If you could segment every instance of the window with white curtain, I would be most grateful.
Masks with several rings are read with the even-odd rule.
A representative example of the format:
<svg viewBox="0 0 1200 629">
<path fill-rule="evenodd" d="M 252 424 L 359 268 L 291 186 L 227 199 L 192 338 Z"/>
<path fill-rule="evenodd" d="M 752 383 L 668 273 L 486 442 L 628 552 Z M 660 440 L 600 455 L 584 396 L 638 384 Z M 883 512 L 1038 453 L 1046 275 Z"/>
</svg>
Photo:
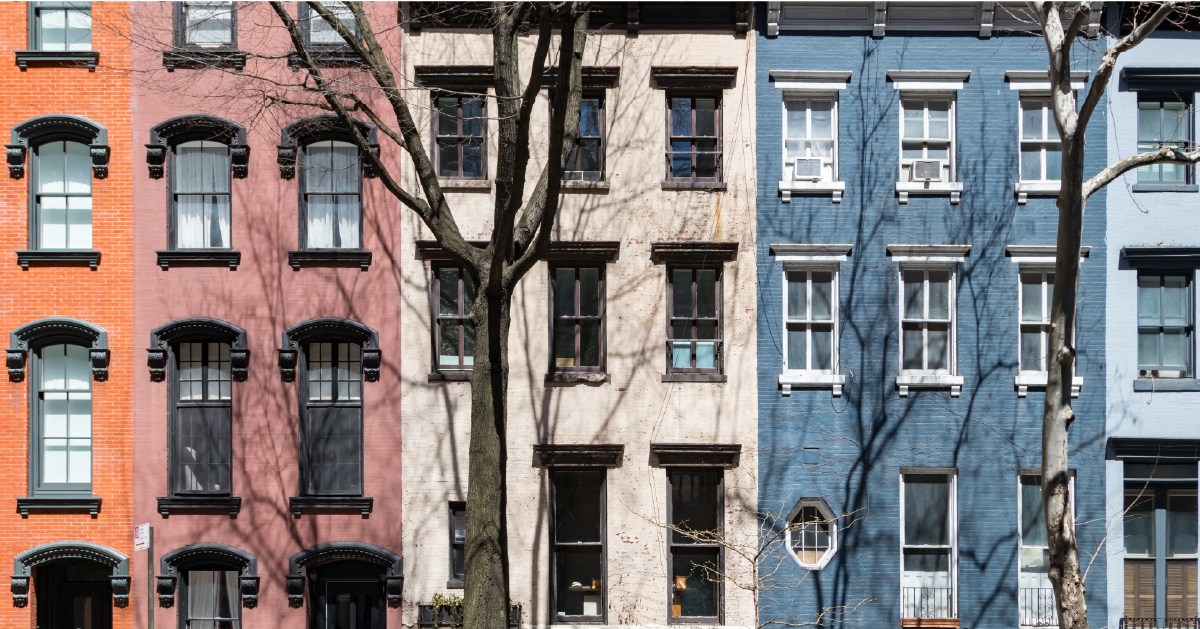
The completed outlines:
<svg viewBox="0 0 1200 629">
<path fill-rule="evenodd" d="M 36 175 L 36 236 L 33 240 L 37 249 L 80 249 L 87 250 L 92 248 L 92 166 L 88 145 L 66 141 L 54 141 L 37 146 L 34 151 L 34 167 Z"/>
<path fill-rule="evenodd" d="M 231 178 L 230 151 L 227 145 L 211 141 L 193 141 L 181 143 L 174 147 L 173 197 L 175 208 L 175 248 L 180 249 L 206 248 L 219 249 L 231 248 L 230 232 L 231 212 Z"/>
<path fill-rule="evenodd" d="M 902 609 L 902 619 L 946 619 L 957 618 L 956 595 L 957 533 L 957 476 L 956 471 L 937 469 L 919 470 L 901 473 Z"/>
<path fill-rule="evenodd" d="M 833 181 L 837 179 L 836 164 L 836 100 L 828 98 L 789 98 L 785 100 L 784 137 L 784 181 Z"/>
<path fill-rule="evenodd" d="M 315 45 L 334 46 L 345 45 L 345 41 L 342 37 L 321 15 L 304 3 L 300 3 L 302 12 L 306 10 L 307 15 L 302 15 L 301 19 L 307 24 L 309 43 Z M 324 7 L 332 14 L 351 32 L 357 35 L 357 26 L 355 18 L 351 9 L 346 2 L 333 1 L 323 3 Z"/>
<path fill-rule="evenodd" d="M 44 346 L 40 351 L 39 369 L 40 373 L 38 393 L 39 415 L 35 439 L 41 464 L 37 468 L 37 489 L 42 490 L 90 490 L 92 453 L 92 424 L 91 367 L 88 348 L 76 345 L 60 345 Z"/>
<path fill-rule="evenodd" d="M 186 606 L 184 626 L 187 629 L 240 629 L 240 602 L 239 573 L 235 571 L 189 570 L 186 574 Z"/>
<path fill-rule="evenodd" d="M 361 172 L 358 148 L 352 144 L 339 141 L 319 141 L 304 146 L 303 165 L 306 241 L 304 246 L 309 249 L 337 248 L 346 249 L 361 249 Z"/>
</svg>

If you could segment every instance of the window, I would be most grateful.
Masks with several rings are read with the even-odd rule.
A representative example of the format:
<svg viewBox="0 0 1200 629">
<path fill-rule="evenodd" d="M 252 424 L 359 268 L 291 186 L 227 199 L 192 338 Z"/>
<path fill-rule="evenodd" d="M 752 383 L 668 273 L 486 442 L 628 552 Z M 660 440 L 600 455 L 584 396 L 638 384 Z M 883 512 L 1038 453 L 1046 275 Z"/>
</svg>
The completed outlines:
<svg viewBox="0 0 1200 629">
<path fill-rule="evenodd" d="M 715 538 L 723 529 L 723 473 L 719 470 L 697 470 L 673 469 L 668 471 L 670 502 L 669 519 L 672 529 L 670 533 L 670 621 L 720 624 L 723 562 L 722 549 Z"/>
<path fill-rule="evenodd" d="M 901 535 L 902 541 L 902 617 L 908 619 L 948 619 L 957 617 L 955 589 L 957 556 L 956 473 L 937 470 L 922 470 L 918 472 L 902 473 Z"/>
<path fill-rule="evenodd" d="M 789 552 L 803 569 L 822 569 L 828 562 L 837 548 L 837 519 L 822 498 L 804 498 L 799 501 L 789 518 L 788 528 L 784 536 Z"/>
<path fill-rule="evenodd" d="M 580 118 L 578 140 L 568 159 L 567 165 L 563 173 L 563 180 L 590 181 L 604 181 L 605 133 L 605 97 L 603 93 L 597 94 L 585 94 L 581 100 Z"/>
<path fill-rule="evenodd" d="M 466 502 L 449 502 L 450 528 L 450 578 L 447 587 L 462 588 L 465 575 L 465 549 L 466 527 Z"/>
<path fill-rule="evenodd" d="M 788 371 L 814 371 L 834 373 L 837 367 L 837 345 L 835 341 L 835 329 L 837 305 L 836 292 L 836 272 L 829 270 L 786 270 L 787 291 L 785 299 L 786 329 L 785 366 Z"/>
<path fill-rule="evenodd" d="M 1049 97 L 1021 98 L 1019 102 L 1020 110 L 1020 180 L 1024 182 L 1037 181 L 1057 181 L 1061 180 L 1062 160 L 1062 147 Z"/>
<path fill-rule="evenodd" d="M 721 299 L 720 268 L 676 268 L 668 268 L 669 287 L 668 296 L 669 328 L 668 332 L 669 372 L 678 373 L 720 373 L 722 368 L 720 347 L 722 330 L 721 321 L 722 300 Z"/>
<path fill-rule="evenodd" d="M 235 3 L 230 1 L 212 0 L 182 2 L 181 24 L 184 32 L 183 45 L 205 49 L 226 48 L 236 48 L 235 11 Z"/>
<path fill-rule="evenodd" d="M 34 149 L 35 210 L 37 218 L 35 224 L 36 235 L 33 241 L 38 249 L 71 249 L 88 250 L 92 248 L 92 162 L 87 145 L 68 141 L 55 141 L 42 144 Z"/>
<path fill-rule="evenodd" d="M 304 146 L 302 170 L 304 180 L 302 184 L 305 215 L 305 249 L 359 249 L 361 245 L 362 226 L 361 221 L 362 208 L 360 191 L 362 174 L 357 146 L 343 141 L 328 140 L 313 142 Z"/>
<path fill-rule="evenodd" d="M 304 346 L 306 363 L 304 396 L 305 406 L 305 440 L 303 472 L 305 495 L 341 495 L 356 496 L 362 494 L 362 372 L 361 347 L 358 343 L 335 342 L 311 342 Z"/>
<path fill-rule="evenodd" d="M 459 96 L 439 94 L 434 97 L 437 112 L 435 157 L 440 178 L 486 179 L 485 150 L 485 98 L 478 96 Z"/>
<path fill-rule="evenodd" d="M 184 573 L 184 585 L 186 593 L 186 606 L 182 626 L 186 629 L 240 629 L 240 588 L 239 573 L 235 571 L 189 570 Z"/>
<path fill-rule="evenodd" d="M 1020 285 L 1019 358 L 1019 371 L 1047 372 L 1048 338 L 1050 327 L 1050 315 L 1054 286 L 1054 273 L 1050 270 L 1040 271 L 1023 268 L 1019 276 Z"/>
<path fill-rule="evenodd" d="M 336 47 L 346 46 L 345 40 L 320 14 L 308 7 L 307 3 L 301 3 L 300 23 L 307 25 L 306 31 L 309 43 L 315 46 Z M 343 24 L 345 28 L 358 37 L 357 23 L 353 13 L 347 2 L 332 1 L 324 3 L 324 7 Z"/>
<path fill-rule="evenodd" d="M 92 51 L 91 32 L 91 2 L 36 2 L 34 6 L 34 35 L 31 47 L 41 51 Z"/>
<path fill-rule="evenodd" d="M 901 348 L 902 370 L 912 373 L 941 374 L 953 373 L 954 313 L 954 272 L 947 269 L 916 269 L 906 268 L 901 270 L 902 284 L 901 303 L 902 321 Z"/>
<path fill-rule="evenodd" d="M 172 201 L 175 209 L 174 244 L 176 249 L 191 249 L 198 248 L 231 249 L 230 230 L 231 198 L 231 161 L 229 145 L 211 141 L 190 141 L 173 146 Z"/>
<path fill-rule="evenodd" d="M 554 622 L 603 622 L 605 613 L 605 470 L 562 470 L 554 469 L 552 473 L 554 514 L 553 518 Z"/>
<path fill-rule="evenodd" d="M 468 371 L 472 369 L 475 347 L 475 329 L 468 316 L 476 296 L 474 280 L 464 267 L 453 266 L 435 266 L 434 271 L 434 290 L 437 297 L 435 344 L 437 348 L 435 368 L 440 371 Z"/>
<path fill-rule="evenodd" d="M 1126 461 L 1124 465 L 1125 487 L 1125 508 L 1124 521 L 1125 553 L 1124 616 L 1130 618 L 1154 619 L 1163 616 L 1156 609 L 1156 604 L 1164 607 L 1169 623 L 1184 618 L 1193 619 L 1197 613 L 1197 496 L 1196 463 L 1168 464 L 1157 462 L 1138 463 Z M 1165 583 L 1159 581 L 1157 575 L 1165 575 Z"/>
<path fill-rule="evenodd" d="M 901 101 L 902 134 L 901 143 L 901 181 L 926 181 L 955 182 L 954 109 L 954 100 L 946 96 L 924 97 L 905 96 Z"/>
<path fill-rule="evenodd" d="M 689 180 L 699 182 L 716 182 L 721 180 L 721 100 L 719 95 L 669 95 L 668 100 L 668 127 L 669 131 L 667 159 L 669 180 Z"/>
<path fill-rule="evenodd" d="M 92 471 L 92 420 L 91 367 L 88 348 L 77 345 L 60 345 L 45 346 L 37 353 L 38 359 L 37 418 L 34 441 L 40 465 L 35 465 L 35 491 L 55 493 L 91 493 Z"/>
<path fill-rule="evenodd" d="M 1190 377 L 1192 360 L 1192 338 L 1193 326 L 1191 272 L 1138 272 L 1138 361 L 1140 376 L 1145 377 L 1172 378 Z"/>
<path fill-rule="evenodd" d="M 557 371 L 603 371 L 605 329 L 604 322 L 604 267 L 558 267 L 551 267 L 554 338 L 554 360 L 553 369 Z"/>
<path fill-rule="evenodd" d="M 1139 92 L 1138 133 L 1138 153 L 1152 152 L 1164 147 L 1182 150 L 1192 149 L 1193 113 L 1191 100 L 1181 100 L 1179 95 L 1168 95 L 1156 96 Z M 1138 183 L 1186 184 L 1193 182 L 1191 166 L 1179 164 L 1155 164 L 1138 167 Z"/>
<path fill-rule="evenodd" d="M 173 480 L 175 494 L 231 495 L 231 452 L 232 388 L 230 346 L 225 343 L 181 342 L 175 347 L 177 396 L 174 402 L 175 436 Z"/>
<path fill-rule="evenodd" d="M 1019 480 L 1019 514 L 1020 528 L 1019 551 L 1019 610 L 1021 627 L 1058 627 L 1058 622 L 1056 606 L 1051 583 L 1048 576 L 1049 564 L 1049 554 L 1045 518 L 1042 502 L 1042 484 L 1040 475 L 1020 475 Z"/>
<path fill-rule="evenodd" d="M 836 156 L 836 100 L 828 98 L 817 98 L 807 99 L 789 98 L 784 101 L 784 181 L 837 181 Z"/>
</svg>

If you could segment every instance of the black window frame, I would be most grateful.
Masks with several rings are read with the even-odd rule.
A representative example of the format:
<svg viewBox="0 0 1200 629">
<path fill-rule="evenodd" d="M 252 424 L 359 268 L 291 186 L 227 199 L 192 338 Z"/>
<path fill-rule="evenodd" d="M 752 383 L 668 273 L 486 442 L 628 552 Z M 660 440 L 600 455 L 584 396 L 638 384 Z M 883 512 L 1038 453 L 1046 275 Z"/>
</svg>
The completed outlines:
<svg viewBox="0 0 1200 629">
<path fill-rule="evenodd" d="M 1191 379 L 1196 377 L 1195 365 L 1196 359 L 1195 336 L 1195 269 L 1177 266 L 1176 268 L 1138 268 L 1137 273 L 1137 302 L 1136 327 L 1137 367 L 1140 377 L 1153 377 L 1147 372 L 1158 371 L 1178 371 L 1161 365 L 1163 328 L 1174 327 L 1162 325 L 1162 303 L 1161 298 L 1163 285 L 1161 279 L 1166 276 L 1183 276 L 1187 284 L 1185 295 L 1187 310 L 1187 323 L 1184 327 L 1186 350 L 1186 367 L 1181 379 Z M 1155 276 L 1160 278 L 1160 316 L 1160 326 L 1141 326 L 1141 279 L 1146 276 Z M 1143 366 L 1140 351 L 1141 333 L 1142 327 L 1158 327 L 1160 366 Z"/>
<path fill-rule="evenodd" d="M 550 321 L 549 358 L 549 373 L 606 373 L 607 364 L 606 319 L 606 262 L 581 262 L 559 261 L 548 264 L 548 284 L 549 288 L 548 313 Z M 579 269 L 592 268 L 599 270 L 598 290 L 598 315 L 590 316 L 579 315 L 580 298 L 579 283 Z M 558 285 L 556 272 L 561 269 L 575 269 L 575 275 L 575 314 L 560 316 L 556 314 Z M 557 366 L 557 335 L 561 321 L 574 321 L 575 329 L 575 366 Z M 585 321 L 598 321 L 599 326 L 598 366 L 582 366 L 581 328 L 579 323 Z"/>
<path fill-rule="evenodd" d="M 486 87 L 482 86 L 465 91 L 431 90 L 431 148 L 433 167 L 439 178 L 445 180 L 461 180 L 486 181 L 489 175 L 488 164 L 488 92 Z M 457 138 L 458 154 L 458 166 L 456 175 L 441 175 L 439 140 L 445 138 Z M 458 98 L 456 111 L 457 131 L 456 135 L 441 135 L 440 130 L 441 111 L 438 104 L 440 98 Z M 478 139 L 480 146 L 480 176 L 464 176 L 463 142 L 470 139 Z M 479 121 L 480 131 L 479 135 L 464 135 L 464 124 L 463 101 L 478 100 L 481 107 Z"/>
<path fill-rule="evenodd" d="M 233 495 L 232 481 L 233 475 L 232 464 L 233 460 L 232 447 L 233 393 L 232 361 L 231 360 L 230 396 L 228 400 L 208 400 L 206 394 L 200 401 L 185 401 L 180 399 L 180 344 L 185 343 L 199 343 L 202 347 L 203 392 L 207 393 L 209 381 L 207 371 L 209 348 L 210 343 L 226 344 L 233 352 L 233 344 L 225 340 L 209 339 L 187 339 L 171 342 L 168 347 L 169 411 L 171 420 L 169 430 L 169 493 L 171 497 L 185 496 L 192 497 L 229 497 Z M 226 440 L 224 452 L 227 457 L 227 467 L 228 489 L 224 491 L 190 491 L 180 489 L 183 471 L 180 455 L 182 449 L 181 412 L 184 408 L 226 409 Z"/>
<path fill-rule="evenodd" d="M 168 246 L 171 251 L 197 252 L 210 251 L 233 251 L 233 178 L 232 167 L 234 146 L 227 139 L 202 137 L 190 138 L 173 138 L 167 148 L 168 230 Z M 178 182 L 176 171 L 178 167 L 177 151 L 179 146 L 190 141 L 201 141 L 224 145 L 228 152 L 228 160 L 230 167 L 223 171 L 228 178 L 228 193 L 201 193 L 207 195 L 225 194 L 229 200 L 229 246 L 221 247 L 182 248 L 178 246 L 180 230 L 178 216 L 178 197 L 182 194 L 194 195 L 196 193 L 180 193 L 177 188 Z"/>
<path fill-rule="evenodd" d="M 88 350 L 90 346 L 76 340 L 54 339 L 31 347 L 29 353 L 30 413 L 29 436 L 30 441 L 28 478 L 30 497 L 46 498 L 84 496 L 91 497 L 95 486 L 96 456 L 96 388 L 93 383 L 94 378 L 89 378 L 89 392 L 91 402 L 89 439 L 90 443 L 89 460 L 91 482 L 85 483 L 47 483 L 43 481 L 43 452 L 42 443 L 44 432 L 44 404 L 42 392 L 42 353 L 46 348 L 61 345 L 73 345 Z"/>
<path fill-rule="evenodd" d="M 1196 145 L 1196 127 L 1195 123 L 1196 107 L 1194 92 L 1183 90 L 1174 92 L 1162 91 L 1137 91 L 1138 120 L 1134 122 L 1140 137 L 1140 119 L 1143 103 L 1157 102 L 1161 127 L 1166 115 L 1164 104 L 1168 102 L 1181 102 L 1184 106 L 1184 114 L 1186 121 L 1185 130 L 1186 136 L 1183 140 L 1183 150 Z M 1189 186 L 1197 183 L 1194 165 L 1182 165 L 1185 170 L 1184 181 L 1164 181 L 1162 177 L 1162 164 L 1150 166 L 1157 169 L 1158 180 L 1141 181 L 1139 169 L 1135 170 L 1136 178 L 1135 184 L 1154 186 Z M 1142 153 L 1142 140 L 1138 137 L 1136 154 Z M 1148 148 L 1147 151 L 1156 150 L 1166 145 L 1164 142 L 1158 142 L 1156 147 Z"/>
<path fill-rule="evenodd" d="M 449 577 L 446 588 L 459 589 L 464 588 L 465 570 L 465 542 L 466 520 L 466 501 L 450 501 L 448 505 L 449 527 L 449 558 L 448 571 Z M 456 571 L 454 556 L 456 550 L 464 555 L 464 568 L 462 572 Z M 459 542 L 456 538 L 456 520 L 461 512 L 461 519 L 463 527 L 463 541 Z"/>
<path fill-rule="evenodd" d="M 695 548 L 713 548 L 717 549 L 718 570 L 723 571 L 725 566 L 725 554 L 723 544 L 713 544 L 682 543 L 674 541 L 676 534 L 674 530 L 667 530 L 667 570 L 668 574 L 667 595 L 667 616 L 668 624 L 724 624 L 724 609 L 725 597 L 724 579 L 716 582 L 715 586 L 717 615 L 704 617 L 698 616 L 673 616 L 673 608 L 676 576 L 674 572 L 674 555 L 676 546 Z M 717 499 L 716 511 L 719 533 L 724 532 L 725 508 L 725 494 L 724 469 L 720 467 L 708 466 L 704 467 L 674 467 L 667 469 L 666 477 L 667 501 L 667 520 L 671 526 L 675 526 L 674 511 L 673 479 L 676 474 L 709 474 L 717 477 L 716 489 Z"/>
<path fill-rule="evenodd" d="M 55 10 L 87 10 L 90 21 L 92 17 L 92 2 L 88 1 L 82 2 L 73 2 L 69 0 L 50 1 L 42 0 L 28 2 L 28 46 L 30 50 L 45 54 L 55 55 L 59 54 L 68 55 L 72 53 L 78 54 L 85 51 L 71 51 L 67 50 L 55 51 L 43 49 L 42 31 L 39 27 L 41 19 L 40 11 L 44 9 Z M 94 40 L 95 32 L 93 19 L 89 37 L 91 44 L 89 51 L 96 51 Z"/>
<path fill-rule="evenodd" d="M 607 557 L 607 469 L 603 467 L 572 467 L 550 468 L 551 508 L 550 519 L 550 606 L 551 624 L 607 624 L 608 590 Z M 592 547 L 599 546 L 602 571 L 600 593 L 600 614 L 595 616 L 559 616 L 557 608 L 558 599 L 557 584 L 557 551 L 559 546 L 584 547 Z M 600 520 L 599 535 L 600 543 L 568 543 L 560 544 L 557 540 L 557 492 L 554 476 L 561 473 L 590 473 L 599 475 L 600 481 L 599 493 L 600 497 L 599 514 Z"/>
<path fill-rule="evenodd" d="M 188 41 L 187 24 L 187 7 L 190 3 L 185 0 L 173 2 L 173 15 L 174 47 L 178 50 L 182 50 L 198 52 L 238 52 L 238 1 L 230 0 L 230 17 L 231 41 L 226 44 L 215 46 L 204 46 Z"/>
<path fill-rule="evenodd" d="M 298 356 L 296 370 L 298 375 L 300 403 L 300 496 L 317 498 L 364 497 L 364 427 L 365 381 L 362 366 L 362 353 L 365 344 L 356 340 L 322 337 L 314 337 L 298 342 Z M 314 443 L 311 431 L 312 407 L 357 409 L 358 442 L 357 447 L 357 491 L 335 491 L 313 488 L 312 452 Z M 332 388 L 335 398 L 328 402 L 310 400 L 310 382 L 308 366 L 310 345 L 318 343 L 331 343 L 333 359 Z M 343 401 L 336 398 L 338 377 L 338 346 L 344 344 L 357 344 L 360 350 L 359 371 L 359 399 Z"/>
<path fill-rule="evenodd" d="M 697 183 L 706 183 L 710 184 L 723 182 L 723 111 L 724 99 L 722 90 L 667 90 L 665 99 L 666 111 L 666 175 L 664 180 L 668 182 Z M 691 136 L 673 136 L 672 100 L 682 98 L 691 98 Z M 696 136 L 696 98 L 715 98 L 714 115 L 714 136 Z M 691 177 L 674 177 L 672 147 L 674 138 L 691 143 Z M 698 148 L 696 143 L 710 141 L 714 142 L 714 177 L 696 177 Z"/>
<path fill-rule="evenodd" d="M 569 153 L 567 166 L 563 170 L 563 181 L 603 182 L 608 180 L 606 158 L 608 134 L 606 117 L 607 111 L 607 90 L 600 88 L 583 88 L 582 93 L 582 100 L 595 99 L 599 100 L 598 119 L 599 135 L 591 136 L 583 136 L 581 124 L 575 147 Z M 571 167 L 578 166 L 581 159 L 579 148 L 580 140 L 598 140 L 597 162 L 599 167 L 597 171 L 587 171 Z M 597 172 L 596 179 L 566 177 L 569 172 L 574 173 L 586 173 Z M 553 93 L 550 95 L 550 115 L 553 120 Z M 581 106 L 581 123 L 582 121 L 582 104 Z"/>
<path fill-rule="evenodd" d="M 724 375 L 723 292 L 723 277 L 724 265 L 720 263 L 669 263 L 666 268 L 666 374 L 693 374 Z M 692 310 L 693 316 L 685 319 L 691 320 L 692 349 L 691 368 L 677 368 L 673 366 L 673 321 L 684 317 L 674 317 L 674 274 L 676 270 L 692 270 Z M 715 271 L 714 293 L 715 305 L 715 339 L 696 339 L 698 321 L 705 320 L 698 316 L 698 295 L 697 274 L 699 270 Z M 695 367 L 697 353 L 695 341 L 710 341 L 714 341 L 714 367 L 711 369 Z"/>
<path fill-rule="evenodd" d="M 178 570 L 179 587 L 177 621 L 178 629 L 193 629 L 189 624 L 190 604 L 191 573 L 204 571 L 215 572 L 233 573 L 233 581 L 238 584 L 237 589 L 236 599 L 229 601 L 229 607 L 234 616 L 239 629 L 245 629 L 246 623 L 241 612 L 242 605 L 241 586 L 241 566 L 233 566 L 223 563 L 209 561 L 193 565 Z M 226 626 L 219 621 L 208 621 L 221 626 Z M 203 624 L 204 620 L 196 619 Z"/>
<path fill-rule="evenodd" d="M 470 374 L 473 370 L 474 364 L 466 365 L 465 360 L 467 356 L 465 352 L 466 326 L 470 325 L 469 312 L 471 305 L 465 302 L 465 278 L 471 277 L 466 266 L 450 261 L 436 261 L 432 264 L 431 295 L 432 337 L 432 373 Z M 440 310 L 441 286 L 440 270 L 453 267 L 459 271 L 458 288 L 459 313 L 455 315 L 441 315 Z M 441 361 L 440 343 L 443 321 L 458 321 L 459 333 L 459 364 L 455 366 L 442 366 Z"/>
<path fill-rule="evenodd" d="M 91 179 L 89 185 L 91 189 L 89 193 L 65 193 L 51 195 L 72 198 L 90 198 L 92 207 L 91 212 L 92 243 L 89 248 L 68 247 L 64 248 L 42 247 L 41 240 L 40 216 L 42 211 L 40 199 L 43 195 L 38 191 L 41 166 L 41 151 L 45 146 L 56 143 L 63 143 L 65 152 L 65 143 L 72 143 L 88 147 L 88 144 L 75 137 L 52 137 L 30 145 L 29 203 L 29 249 L 35 251 L 65 251 L 80 252 L 96 250 L 96 190 L 94 173 L 88 172 Z M 66 176 L 64 167 L 64 182 Z"/>
<path fill-rule="evenodd" d="M 312 20 L 323 20 L 320 14 L 312 10 L 307 2 L 299 2 L 297 18 L 300 33 L 306 46 L 315 51 L 328 52 L 352 52 L 352 48 L 343 41 L 334 44 L 318 43 L 314 44 L 311 40 L 311 28 Z M 356 38 L 361 40 L 362 34 L 355 19 L 354 28 Z M 354 0 L 343 0 L 343 4 L 350 5 Z"/>
<path fill-rule="evenodd" d="M 364 157 L 361 151 L 349 133 L 332 132 L 300 142 L 297 148 L 297 182 L 299 225 L 299 251 L 326 251 L 335 252 L 366 251 L 364 239 L 365 204 L 364 199 L 365 176 L 363 172 Z M 357 194 L 358 204 L 358 247 L 309 247 L 308 218 L 308 196 L 350 196 L 343 193 L 311 193 L 307 191 L 308 165 L 306 164 L 309 147 L 315 144 L 330 141 L 351 144 L 358 153 L 358 190 Z M 338 222 L 333 220 L 331 224 L 336 231 Z"/>
<path fill-rule="evenodd" d="M 1155 572 L 1154 599 L 1156 610 L 1150 617 L 1165 618 L 1178 618 L 1182 616 L 1172 616 L 1169 608 L 1171 596 L 1167 593 L 1170 586 L 1169 565 L 1191 563 L 1194 571 L 1197 560 L 1196 553 L 1170 554 L 1169 546 L 1172 535 L 1170 523 L 1170 500 L 1175 497 L 1196 498 L 1198 488 L 1195 462 L 1191 456 L 1183 456 L 1168 462 L 1155 458 L 1125 458 L 1123 477 L 1123 521 L 1150 520 L 1150 536 L 1154 546 L 1150 553 L 1129 555 L 1127 549 L 1122 552 L 1122 570 L 1125 577 L 1129 564 L 1151 564 Z M 1197 592 L 1194 580 L 1190 605 L 1196 605 Z M 1123 618 L 1134 618 L 1129 609 L 1124 609 Z M 1148 505 L 1149 509 L 1133 510 L 1137 504 Z M 1153 626 L 1135 621 L 1128 626 Z M 1164 610 L 1162 614 L 1156 613 L 1159 606 Z M 1126 540 L 1133 536 L 1126 534 Z"/>
</svg>

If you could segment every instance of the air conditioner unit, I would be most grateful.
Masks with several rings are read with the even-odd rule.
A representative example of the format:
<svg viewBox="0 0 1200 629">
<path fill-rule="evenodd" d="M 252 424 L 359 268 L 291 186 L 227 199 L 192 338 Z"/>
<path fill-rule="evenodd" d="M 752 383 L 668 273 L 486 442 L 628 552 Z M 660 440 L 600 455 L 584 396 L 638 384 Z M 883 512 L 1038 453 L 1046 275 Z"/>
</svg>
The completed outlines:
<svg viewBox="0 0 1200 629">
<path fill-rule="evenodd" d="M 910 169 L 912 181 L 942 181 L 942 161 L 938 160 L 914 160 Z"/>
<path fill-rule="evenodd" d="M 819 181 L 822 174 L 822 160 L 819 158 L 795 158 L 793 176 L 794 181 Z"/>
</svg>

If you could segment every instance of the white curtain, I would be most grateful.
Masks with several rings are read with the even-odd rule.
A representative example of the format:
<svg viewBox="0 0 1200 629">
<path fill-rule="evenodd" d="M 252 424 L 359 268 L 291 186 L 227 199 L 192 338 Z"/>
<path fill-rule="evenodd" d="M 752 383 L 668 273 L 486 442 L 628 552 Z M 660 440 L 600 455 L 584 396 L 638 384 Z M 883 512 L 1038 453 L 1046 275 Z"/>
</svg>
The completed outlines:
<svg viewBox="0 0 1200 629">
<path fill-rule="evenodd" d="M 46 248 L 90 249 L 92 245 L 91 166 L 88 146 L 73 142 L 51 142 L 38 147 L 37 154 L 39 247 Z"/>
<path fill-rule="evenodd" d="M 306 146 L 306 171 L 305 175 L 308 206 L 308 248 L 357 248 L 361 247 L 359 238 L 361 210 L 359 193 L 361 173 L 357 147 L 349 143 L 333 141 L 322 141 Z"/>
<path fill-rule="evenodd" d="M 179 144 L 176 148 L 175 173 L 175 184 L 177 207 L 176 248 L 230 248 L 230 160 L 228 147 L 223 144 L 207 141 L 197 141 Z"/>
<path fill-rule="evenodd" d="M 194 570 L 187 573 L 188 618 L 187 629 L 238 629 L 240 625 L 239 620 L 239 588 L 238 573 L 233 571 L 198 571 Z"/>
</svg>

